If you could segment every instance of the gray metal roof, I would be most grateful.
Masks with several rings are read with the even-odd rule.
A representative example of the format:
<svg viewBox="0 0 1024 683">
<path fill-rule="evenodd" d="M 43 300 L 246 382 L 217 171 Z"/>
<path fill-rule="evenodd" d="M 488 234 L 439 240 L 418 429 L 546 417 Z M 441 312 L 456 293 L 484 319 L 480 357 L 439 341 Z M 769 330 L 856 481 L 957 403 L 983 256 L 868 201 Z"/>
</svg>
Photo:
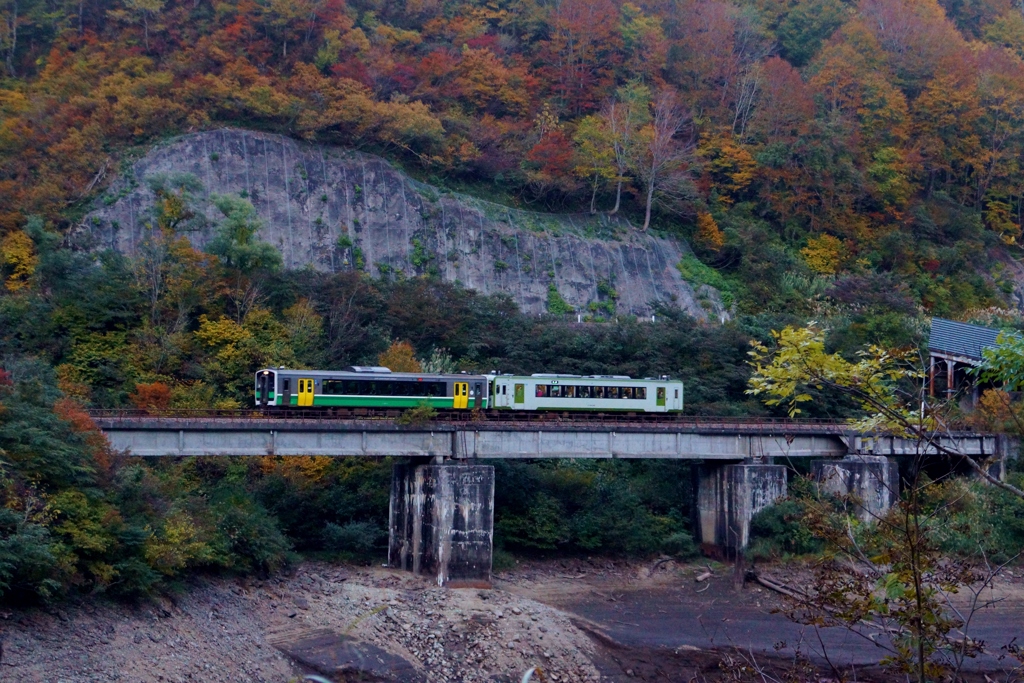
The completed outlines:
<svg viewBox="0 0 1024 683">
<path fill-rule="evenodd" d="M 929 351 L 961 356 L 979 361 L 983 359 L 982 350 L 987 347 L 994 347 L 1000 330 L 937 318 L 932 318 L 929 342 Z"/>
</svg>

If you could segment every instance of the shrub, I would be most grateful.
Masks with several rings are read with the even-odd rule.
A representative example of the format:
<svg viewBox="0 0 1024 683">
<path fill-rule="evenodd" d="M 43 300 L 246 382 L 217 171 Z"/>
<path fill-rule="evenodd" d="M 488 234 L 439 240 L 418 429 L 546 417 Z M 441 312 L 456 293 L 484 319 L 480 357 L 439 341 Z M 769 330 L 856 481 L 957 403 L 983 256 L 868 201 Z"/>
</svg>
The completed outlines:
<svg viewBox="0 0 1024 683">
<path fill-rule="evenodd" d="M 662 547 L 663 551 L 668 554 L 679 559 L 690 559 L 701 555 L 700 550 L 691 533 L 685 531 L 681 531 L 672 534 L 664 539 Z"/>
<path fill-rule="evenodd" d="M 575 309 L 561 296 L 556 287 L 552 282 L 548 287 L 547 302 L 547 311 L 554 315 L 565 315 L 574 313 Z"/>
<path fill-rule="evenodd" d="M 269 575 L 291 562 L 291 544 L 281 532 L 275 521 L 262 506 L 242 496 L 235 496 L 215 507 L 214 511 L 217 517 L 217 526 L 226 537 L 231 567 L 240 571 Z"/>
<path fill-rule="evenodd" d="M 415 407 L 404 411 L 400 417 L 396 420 L 397 424 L 408 426 L 419 425 L 425 424 L 435 419 L 437 415 L 437 411 L 428 402 L 424 401 Z"/>
<path fill-rule="evenodd" d="M 380 540 L 387 535 L 380 527 L 372 523 L 355 521 L 346 523 L 342 525 L 331 523 L 326 524 L 323 533 L 323 540 L 324 548 L 328 550 L 362 556 L 370 555 L 380 548 Z"/>
<path fill-rule="evenodd" d="M 786 498 L 758 512 L 751 521 L 750 534 L 750 546 L 747 554 L 752 558 L 769 559 L 779 558 L 784 555 L 800 555 L 820 552 L 823 547 L 822 542 L 814 537 L 811 532 L 802 522 L 805 511 L 804 503 L 795 498 Z"/>
</svg>

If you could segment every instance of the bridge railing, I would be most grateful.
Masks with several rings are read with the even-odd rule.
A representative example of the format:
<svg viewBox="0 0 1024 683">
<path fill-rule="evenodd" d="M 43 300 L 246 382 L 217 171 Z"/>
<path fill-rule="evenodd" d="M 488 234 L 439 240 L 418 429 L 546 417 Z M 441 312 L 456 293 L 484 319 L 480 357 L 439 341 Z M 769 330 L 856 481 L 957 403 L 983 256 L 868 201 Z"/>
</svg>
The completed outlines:
<svg viewBox="0 0 1024 683">
<path fill-rule="evenodd" d="M 439 410 L 427 421 L 440 423 L 505 422 L 551 424 L 564 423 L 643 424 L 655 423 L 682 427 L 715 428 L 761 428 L 779 430 L 789 427 L 846 430 L 849 426 L 849 421 L 826 418 L 809 418 L 795 419 L 764 417 L 709 416 L 680 415 L 667 413 L 639 413 L 593 412 Z M 354 409 L 341 414 L 335 411 L 311 409 L 176 409 L 154 410 L 122 409 L 95 409 L 88 412 L 95 419 L 141 419 L 146 418 L 251 420 L 256 419 L 330 421 L 353 420 L 394 420 L 403 414 L 401 409 Z"/>
</svg>

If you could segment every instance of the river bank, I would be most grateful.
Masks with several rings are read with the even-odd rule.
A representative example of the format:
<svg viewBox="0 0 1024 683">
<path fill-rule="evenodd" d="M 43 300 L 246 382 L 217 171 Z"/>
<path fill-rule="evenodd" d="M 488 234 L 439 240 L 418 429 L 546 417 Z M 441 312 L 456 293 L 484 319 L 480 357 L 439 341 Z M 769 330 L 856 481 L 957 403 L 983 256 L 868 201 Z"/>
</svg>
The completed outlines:
<svg viewBox="0 0 1024 683">
<path fill-rule="evenodd" d="M 579 559 L 525 563 L 496 574 L 494 589 L 442 589 L 424 579 L 388 569 L 306 562 L 287 574 L 265 580 L 198 578 L 175 594 L 131 606 L 91 599 L 51 609 L 0 610 L 0 681 L 87 683 L 287 682 L 315 672 L 341 680 L 416 681 L 513 681 L 531 666 L 538 666 L 554 682 L 724 680 L 741 668 L 806 674 L 808 680 L 828 680 L 828 664 L 860 672 L 858 680 L 888 680 L 874 665 L 882 655 L 870 641 L 840 629 L 818 631 L 792 623 L 777 611 L 787 606 L 782 596 L 750 583 L 738 590 L 731 568 L 701 563 L 681 564 L 665 559 L 640 563 Z M 1009 659 L 999 659 L 999 648 L 1013 639 L 1024 640 L 1024 580 L 1011 574 L 998 580 L 991 595 L 999 601 L 976 617 L 973 635 L 989 642 L 993 656 L 972 662 L 971 678 L 995 672 L 1008 681 Z M 779 566 L 777 573 L 800 571 Z"/>
</svg>

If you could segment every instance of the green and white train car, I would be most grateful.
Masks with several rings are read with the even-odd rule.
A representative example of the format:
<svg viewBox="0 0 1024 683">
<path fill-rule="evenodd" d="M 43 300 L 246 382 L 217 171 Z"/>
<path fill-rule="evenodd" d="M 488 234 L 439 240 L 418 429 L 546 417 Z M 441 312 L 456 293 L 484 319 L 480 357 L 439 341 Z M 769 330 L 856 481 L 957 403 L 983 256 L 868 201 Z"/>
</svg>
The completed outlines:
<svg viewBox="0 0 1024 683">
<path fill-rule="evenodd" d="M 498 409 L 537 411 L 581 411 L 678 412 L 683 410 L 684 390 L 683 381 L 653 378 L 633 379 L 627 376 L 535 374 L 529 376 L 500 375 L 491 377 L 491 406 Z"/>
<path fill-rule="evenodd" d="M 255 391 L 256 405 L 260 407 L 383 408 L 412 408 L 426 403 L 435 408 L 462 409 L 489 408 L 488 376 L 466 374 L 448 375 L 425 373 L 396 373 L 385 367 L 352 366 L 339 371 L 293 370 L 281 368 L 267 368 L 257 371 L 255 378 Z"/>
</svg>

